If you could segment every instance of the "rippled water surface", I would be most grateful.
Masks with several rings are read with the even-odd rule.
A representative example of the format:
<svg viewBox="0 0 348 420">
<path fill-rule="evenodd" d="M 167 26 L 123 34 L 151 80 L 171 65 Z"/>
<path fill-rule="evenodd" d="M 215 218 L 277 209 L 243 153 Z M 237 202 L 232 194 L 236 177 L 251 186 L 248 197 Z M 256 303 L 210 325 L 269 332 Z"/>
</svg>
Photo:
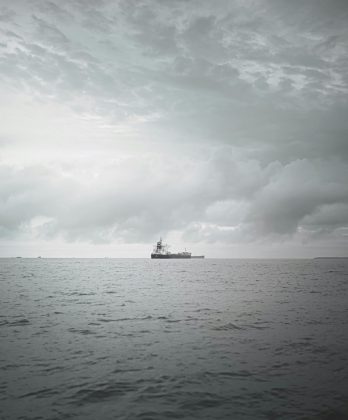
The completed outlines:
<svg viewBox="0 0 348 420">
<path fill-rule="evenodd" d="M 158 261 L 133 259 L 0 259 L 0 419 L 162 419 L 177 418 L 200 419 L 336 419 L 348 417 L 348 260 L 167 260 Z"/>
</svg>

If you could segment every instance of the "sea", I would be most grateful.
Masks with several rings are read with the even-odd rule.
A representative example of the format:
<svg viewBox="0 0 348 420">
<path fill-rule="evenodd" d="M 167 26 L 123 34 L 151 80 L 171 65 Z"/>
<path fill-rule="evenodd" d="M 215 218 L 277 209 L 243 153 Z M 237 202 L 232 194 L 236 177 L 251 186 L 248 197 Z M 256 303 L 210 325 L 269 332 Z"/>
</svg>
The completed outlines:
<svg viewBox="0 0 348 420">
<path fill-rule="evenodd" d="M 229 259 L 160 260 L 142 259 L 78 259 L 13 258 L 0 260 L 0 418 L 29 420 L 88 419 L 152 419 L 318 419 L 329 420 L 348 419 L 348 259 L 277 260 Z"/>
</svg>

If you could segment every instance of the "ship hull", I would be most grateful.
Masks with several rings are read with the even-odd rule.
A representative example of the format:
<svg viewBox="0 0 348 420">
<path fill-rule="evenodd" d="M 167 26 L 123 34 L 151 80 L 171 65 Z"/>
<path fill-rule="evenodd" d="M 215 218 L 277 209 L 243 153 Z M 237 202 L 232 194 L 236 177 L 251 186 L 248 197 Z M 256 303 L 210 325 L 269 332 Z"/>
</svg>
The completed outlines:
<svg viewBox="0 0 348 420">
<path fill-rule="evenodd" d="M 170 254 L 160 254 L 152 253 L 151 255 L 151 259 L 190 259 L 191 257 L 191 255 L 185 255 L 172 253 Z"/>
</svg>

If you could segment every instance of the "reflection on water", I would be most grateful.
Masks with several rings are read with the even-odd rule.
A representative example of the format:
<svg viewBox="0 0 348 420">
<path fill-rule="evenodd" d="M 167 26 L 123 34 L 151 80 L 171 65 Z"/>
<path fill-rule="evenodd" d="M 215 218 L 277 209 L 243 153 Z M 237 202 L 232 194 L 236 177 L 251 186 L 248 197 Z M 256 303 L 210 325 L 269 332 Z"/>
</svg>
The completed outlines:
<svg viewBox="0 0 348 420">
<path fill-rule="evenodd" d="M 348 418 L 348 298 L 348 260 L 168 260 L 86 259 L 0 259 L 0 417 L 4 419 L 61 419 L 66 418 L 97 419 L 155 419 L 178 418 L 217 419 L 331 419 Z"/>
</svg>

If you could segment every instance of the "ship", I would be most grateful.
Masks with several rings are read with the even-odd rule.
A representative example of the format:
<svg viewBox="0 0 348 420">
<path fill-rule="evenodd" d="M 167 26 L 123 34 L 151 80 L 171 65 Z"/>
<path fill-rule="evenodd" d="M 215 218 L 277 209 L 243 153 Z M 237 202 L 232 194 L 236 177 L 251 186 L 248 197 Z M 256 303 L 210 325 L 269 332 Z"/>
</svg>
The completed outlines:
<svg viewBox="0 0 348 420">
<path fill-rule="evenodd" d="M 192 256 L 191 252 L 186 251 L 186 250 L 181 252 L 175 253 L 173 253 L 168 250 L 168 246 L 167 244 L 163 244 L 162 238 L 161 237 L 154 247 L 153 251 L 151 254 L 151 259 L 183 259 L 200 258 L 204 258 L 204 256 L 202 255 L 196 256 Z"/>
</svg>

